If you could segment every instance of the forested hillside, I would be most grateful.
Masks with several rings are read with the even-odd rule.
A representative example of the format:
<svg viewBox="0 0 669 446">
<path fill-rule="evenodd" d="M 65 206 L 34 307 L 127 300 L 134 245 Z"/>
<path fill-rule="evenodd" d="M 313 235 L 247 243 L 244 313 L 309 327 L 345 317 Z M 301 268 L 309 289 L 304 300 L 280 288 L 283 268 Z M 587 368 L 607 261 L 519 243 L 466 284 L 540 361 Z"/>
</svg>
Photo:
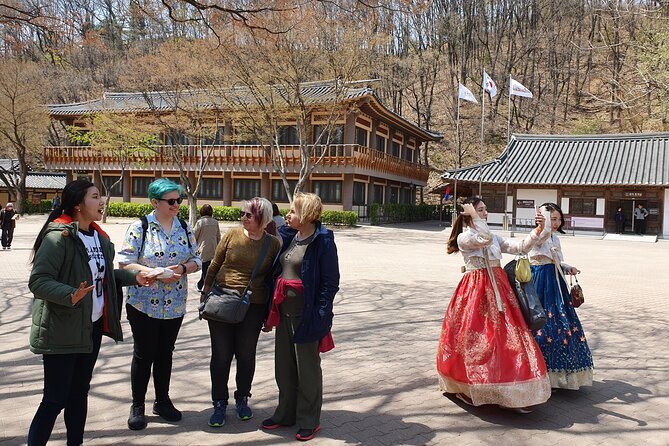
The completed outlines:
<svg viewBox="0 0 669 446">
<path fill-rule="evenodd" d="M 0 5 L 1 72 L 0 77 L 0 147 L 2 157 L 15 157 L 18 149 L 38 157 L 42 146 L 60 130 L 49 126 L 37 104 L 82 101 L 98 97 L 105 91 L 140 91 L 205 88 L 266 83 L 295 83 L 323 79 L 362 80 L 374 87 L 386 105 L 421 126 L 445 134 L 444 142 L 430 147 L 426 160 L 435 171 L 478 162 L 481 133 L 481 104 L 461 103 L 461 146 L 456 146 L 455 124 L 458 83 L 466 85 L 481 102 L 481 76 L 484 68 L 496 83 L 500 93 L 486 100 L 485 158 L 495 157 L 506 143 L 509 75 L 532 91 L 534 99 L 515 97 L 511 104 L 511 131 L 519 133 L 575 133 L 664 131 L 669 128 L 666 97 L 669 86 L 669 1 L 542 0 L 326 1 L 308 0 L 304 2 L 257 0 L 214 2 L 199 0 L 1 0 Z"/>
</svg>

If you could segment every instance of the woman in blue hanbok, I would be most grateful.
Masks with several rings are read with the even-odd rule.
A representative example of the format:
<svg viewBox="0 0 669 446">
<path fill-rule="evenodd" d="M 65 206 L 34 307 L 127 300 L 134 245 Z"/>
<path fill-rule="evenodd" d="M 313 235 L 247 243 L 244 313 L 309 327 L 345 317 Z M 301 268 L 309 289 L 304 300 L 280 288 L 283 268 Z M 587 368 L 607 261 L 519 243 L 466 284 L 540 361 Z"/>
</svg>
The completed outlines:
<svg viewBox="0 0 669 446">
<path fill-rule="evenodd" d="M 541 208 L 550 211 L 551 237 L 533 246 L 529 253 L 532 272 L 532 279 L 547 316 L 547 323 L 541 329 L 532 331 L 545 359 L 552 388 L 558 388 L 576 390 L 583 386 L 592 386 L 593 368 L 593 360 L 580 321 L 572 304 L 569 290 L 565 278 L 565 274 L 575 275 L 580 272 L 577 268 L 564 263 L 560 242 L 555 232 L 563 233 L 564 216 L 560 208 L 555 203 L 544 203 Z"/>
</svg>

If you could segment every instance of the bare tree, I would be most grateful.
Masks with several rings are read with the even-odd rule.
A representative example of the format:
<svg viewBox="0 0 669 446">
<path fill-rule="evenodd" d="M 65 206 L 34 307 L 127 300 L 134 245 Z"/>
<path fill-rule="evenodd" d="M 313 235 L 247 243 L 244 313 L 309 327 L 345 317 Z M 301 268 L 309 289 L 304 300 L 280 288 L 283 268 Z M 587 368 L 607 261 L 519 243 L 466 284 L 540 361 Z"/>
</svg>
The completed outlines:
<svg viewBox="0 0 669 446">
<path fill-rule="evenodd" d="M 69 139 L 76 143 L 89 146 L 97 152 L 97 169 L 100 174 L 105 197 L 105 207 L 102 222 L 106 222 L 108 207 L 113 190 L 122 182 L 126 171 L 133 166 L 142 167 L 145 159 L 156 156 L 155 146 L 156 142 L 156 136 L 143 126 L 136 124 L 144 119 L 141 115 L 133 114 L 98 114 L 86 118 L 91 123 L 84 129 L 77 126 L 68 126 L 67 130 Z M 109 186 L 102 176 L 102 165 L 105 160 L 113 160 L 120 169 L 119 175 Z"/>
<path fill-rule="evenodd" d="M 27 63 L 11 60 L 0 61 L 0 154 L 11 159 L 16 159 L 18 164 L 17 175 L 12 172 L 0 172 L 0 178 L 5 184 L 17 203 L 17 212 L 23 212 L 23 201 L 27 198 L 26 183 L 29 161 L 39 155 L 48 131 L 49 120 L 46 111 L 40 104 L 40 94 L 42 90 L 40 73 L 38 67 L 32 63 Z"/>
</svg>

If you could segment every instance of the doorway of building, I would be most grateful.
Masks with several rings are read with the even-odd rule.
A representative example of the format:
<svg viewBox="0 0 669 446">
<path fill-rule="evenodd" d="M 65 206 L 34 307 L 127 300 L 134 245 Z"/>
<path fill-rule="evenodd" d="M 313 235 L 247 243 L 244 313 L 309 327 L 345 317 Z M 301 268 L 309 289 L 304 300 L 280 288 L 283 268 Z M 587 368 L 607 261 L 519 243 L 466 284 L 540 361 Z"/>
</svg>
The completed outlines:
<svg viewBox="0 0 669 446">
<path fill-rule="evenodd" d="M 611 215 L 611 219 L 614 223 L 610 229 L 616 230 L 615 221 L 615 214 L 620 207 L 622 209 L 624 216 L 624 224 L 623 233 L 631 234 L 635 233 L 636 223 L 633 217 L 635 208 L 640 204 L 647 208 L 647 200 L 639 199 L 622 199 L 618 200 L 613 200 L 609 201 L 609 207 L 612 211 Z"/>
</svg>

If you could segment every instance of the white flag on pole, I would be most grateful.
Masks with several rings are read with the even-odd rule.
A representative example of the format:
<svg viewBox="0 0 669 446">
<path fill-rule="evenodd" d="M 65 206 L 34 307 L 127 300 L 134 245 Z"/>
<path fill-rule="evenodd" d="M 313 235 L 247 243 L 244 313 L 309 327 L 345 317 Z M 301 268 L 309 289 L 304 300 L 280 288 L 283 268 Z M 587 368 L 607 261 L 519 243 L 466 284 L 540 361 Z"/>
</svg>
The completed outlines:
<svg viewBox="0 0 669 446">
<path fill-rule="evenodd" d="M 510 78 L 510 83 L 509 96 L 513 95 L 530 98 L 534 98 L 532 92 L 520 83 L 512 78 Z"/>
<path fill-rule="evenodd" d="M 493 98 L 497 93 L 497 86 L 487 73 L 484 70 L 483 75 L 483 89 L 490 94 L 490 97 Z"/>
<path fill-rule="evenodd" d="M 459 83 L 459 90 L 458 97 L 461 99 L 478 104 L 478 102 L 473 94 L 468 88 L 463 85 Z"/>
</svg>

